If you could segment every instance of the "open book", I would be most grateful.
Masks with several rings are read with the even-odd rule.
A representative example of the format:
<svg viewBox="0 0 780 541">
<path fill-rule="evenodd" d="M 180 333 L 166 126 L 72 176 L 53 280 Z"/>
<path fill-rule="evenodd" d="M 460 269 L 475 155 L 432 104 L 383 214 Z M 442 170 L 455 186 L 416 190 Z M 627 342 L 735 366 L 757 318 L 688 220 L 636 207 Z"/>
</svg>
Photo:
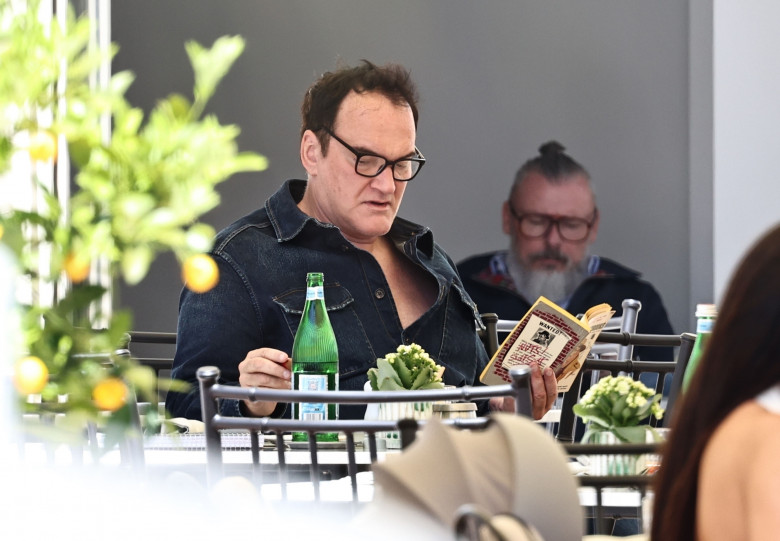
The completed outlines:
<svg viewBox="0 0 780 541">
<path fill-rule="evenodd" d="M 481 375 L 479 380 L 486 384 L 504 384 L 510 382 L 509 370 L 517 366 L 537 364 L 543 369 L 549 366 L 556 375 L 559 392 L 565 392 L 569 390 L 601 330 L 608 322 L 614 313 L 610 305 L 602 304 L 592 307 L 579 319 L 544 297 L 540 296 L 503 342 Z"/>
</svg>

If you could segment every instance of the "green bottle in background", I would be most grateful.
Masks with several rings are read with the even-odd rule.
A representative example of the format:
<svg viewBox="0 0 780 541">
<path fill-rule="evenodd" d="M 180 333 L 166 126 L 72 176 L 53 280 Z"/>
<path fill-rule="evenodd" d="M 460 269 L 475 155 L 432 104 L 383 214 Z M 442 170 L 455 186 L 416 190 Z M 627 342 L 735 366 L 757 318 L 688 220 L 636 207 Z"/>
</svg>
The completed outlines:
<svg viewBox="0 0 780 541">
<path fill-rule="evenodd" d="M 697 304 L 696 314 L 697 320 L 696 340 L 684 375 L 683 384 L 683 391 L 687 389 L 699 362 L 705 350 L 708 341 L 715 324 L 717 316 L 717 307 L 713 304 Z"/>
<path fill-rule="evenodd" d="M 324 299 L 323 273 L 308 273 L 306 299 L 300 323 L 295 336 L 292 352 L 292 389 L 297 390 L 318 391 L 337 390 L 339 381 L 338 354 L 336 339 L 328 315 Z M 293 403 L 293 418 L 304 420 L 334 420 L 338 418 L 338 405 L 321 403 Z M 317 441 L 338 441 L 338 433 L 323 433 L 317 435 Z M 308 435 L 302 432 L 293 432 L 293 441 L 308 441 Z"/>
</svg>

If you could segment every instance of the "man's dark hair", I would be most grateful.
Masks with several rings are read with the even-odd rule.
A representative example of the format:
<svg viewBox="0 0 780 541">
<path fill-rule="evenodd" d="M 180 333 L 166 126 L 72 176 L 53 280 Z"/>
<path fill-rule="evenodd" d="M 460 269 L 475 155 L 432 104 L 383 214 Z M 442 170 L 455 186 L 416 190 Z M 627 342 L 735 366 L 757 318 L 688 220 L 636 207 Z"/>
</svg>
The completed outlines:
<svg viewBox="0 0 780 541">
<path fill-rule="evenodd" d="M 558 142 L 554 140 L 545 143 L 539 147 L 539 155 L 525 162 L 517 172 L 510 193 L 510 198 L 519 184 L 531 173 L 538 173 L 552 183 L 559 183 L 574 175 L 583 175 L 590 181 L 590 175 L 584 167 L 564 152 L 566 148 Z"/>
<path fill-rule="evenodd" d="M 418 98 L 416 87 L 411 79 L 409 71 L 399 64 L 390 63 L 383 66 L 377 66 L 365 59 L 358 66 L 341 68 L 324 74 L 307 90 L 301 109 L 302 123 L 300 134 L 302 138 L 305 130 L 312 130 L 317 134 L 325 154 L 329 137 L 324 129 L 332 130 L 339 107 L 346 96 L 352 91 L 360 93 L 369 92 L 378 92 L 398 105 L 408 104 L 412 110 L 415 126 L 417 126 L 418 116 L 417 102 Z"/>
</svg>

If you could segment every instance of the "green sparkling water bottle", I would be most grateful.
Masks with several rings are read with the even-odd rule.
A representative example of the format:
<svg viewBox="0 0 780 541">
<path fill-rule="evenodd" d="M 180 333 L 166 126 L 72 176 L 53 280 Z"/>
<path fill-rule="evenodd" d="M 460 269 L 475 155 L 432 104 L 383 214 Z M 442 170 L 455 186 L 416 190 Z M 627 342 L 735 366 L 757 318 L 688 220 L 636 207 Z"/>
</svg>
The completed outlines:
<svg viewBox="0 0 780 541">
<path fill-rule="evenodd" d="M 339 381 L 338 354 L 336 339 L 328 315 L 324 299 L 323 273 L 308 273 L 306 299 L 300 324 L 295 335 L 292 353 L 292 388 L 296 390 L 316 391 L 337 390 Z M 303 420 L 334 420 L 338 418 L 338 405 L 321 403 L 293 403 L 293 418 Z M 317 441 L 338 441 L 338 433 L 323 433 L 317 435 Z M 293 432 L 293 441 L 307 441 L 308 435 L 302 432 Z"/>
<path fill-rule="evenodd" d="M 717 315 L 717 307 L 713 304 L 697 304 L 696 316 L 697 318 L 697 334 L 693 349 L 684 375 L 683 384 L 683 391 L 687 389 L 704 351 L 712 331 L 714 327 Z"/>
</svg>

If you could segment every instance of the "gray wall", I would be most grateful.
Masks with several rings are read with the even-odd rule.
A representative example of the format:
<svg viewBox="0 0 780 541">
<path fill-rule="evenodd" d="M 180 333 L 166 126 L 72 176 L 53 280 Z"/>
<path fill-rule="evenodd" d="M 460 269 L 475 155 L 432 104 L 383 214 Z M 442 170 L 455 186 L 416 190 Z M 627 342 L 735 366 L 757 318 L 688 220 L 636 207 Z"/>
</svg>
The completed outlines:
<svg viewBox="0 0 780 541">
<path fill-rule="evenodd" d="M 407 192 L 400 215 L 430 225 L 439 243 L 457 260 L 471 254 L 505 247 L 507 240 L 500 228 L 500 209 L 515 171 L 545 140 L 556 138 L 591 171 L 603 220 L 595 251 L 640 270 L 661 292 L 676 330 L 689 330 L 692 311 L 689 292 L 688 89 L 688 3 L 637 0 L 496 0 L 484 3 L 461 0 L 394 1 L 360 0 L 179 0 L 137 0 L 112 3 L 112 39 L 121 47 L 113 69 L 131 69 L 138 76 L 128 95 L 135 104 L 146 108 L 171 91 L 190 92 L 192 78 L 183 43 L 191 38 L 209 46 L 219 35 L 240 34 L 247 39 L 247 49 L 218 91 L 210 109 L 224 122 L 241 126 L 240 146 L 269 156 L 271 167 L 263 173 L 237 176 L 221 185 L 222 205 L 205 218 L 218 229 L 259 206 L 285 179 L 304 175 L 298 159 L 299 104 L 304 91 L 319 74 L 335 67 L 340 59 L 351 65 L 364 57 L 378 63 L 397 61 L 410 68 L 422 95 L 418 144 L 429 163 Z M 120 303 L 134 309 L 137 330 L 175 330 L 178 297 L 181 286 L 174 258 L 165 255 L 156 262 L 149 277 L 139 285 L 122 291 Z"/>
<path fill-rule="evenodd" d="M 718 37 L 713 46 L 712 146 L 713 150 L 713 257 L 715 300 L 719 301 L 737 263 L 757 237 L 780 220 L 780 184 L 777 177 L 776 157 L 780 143 L 778 128 L 780 121 L 780 51 L 777 28 L 780 23 L 780 3 L 770 0 L 746 0 L 739 2 L 716 0 L 712 6 L 713 34 Z"/>
</svg>

